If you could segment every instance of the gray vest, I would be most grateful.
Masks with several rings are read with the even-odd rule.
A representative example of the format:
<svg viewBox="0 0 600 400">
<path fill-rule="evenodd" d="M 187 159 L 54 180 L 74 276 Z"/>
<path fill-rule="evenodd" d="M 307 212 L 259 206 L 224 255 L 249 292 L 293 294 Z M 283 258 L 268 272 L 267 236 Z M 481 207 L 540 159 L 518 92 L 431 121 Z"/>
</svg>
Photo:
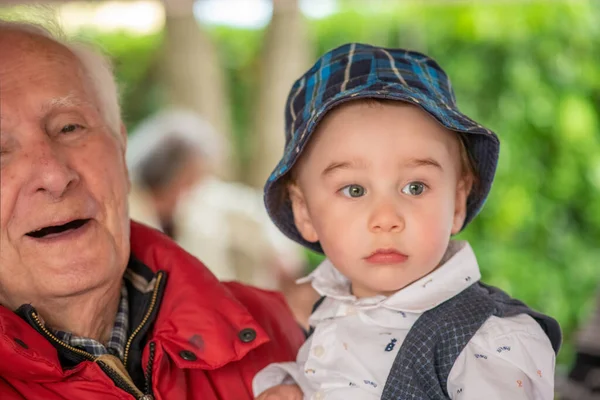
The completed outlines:
<svg viewBox="0 0 600 400">
<path fill-rule="evenodd" d="M 561 343 L 561 331 L 558 323 L 554 319 L 532 310 L 519 300 L 513 299 L 499 289 L 477 282 L 454 297 L 421 315 L 410 330 L 395 359 L 383 390 L 382 400 L 445 400 L 450 398 L 447 389 L 447 379 L 456 359 L 476 332 L 490 316 L 507 317 L 523 314 L 529 315 L 539 323 L 551 341 L 554 350 L 557 354 Z M 324 296 L 315 305 L 313 311 L 322 303 Z"/>
<path fill-rule="evenodd" d="M 530 315 L 539 323 L 551 341 L 554 350 L 557 354 L 561 343 L 561 331 L 558 323 L 552 318 L 531 310 L 523 303 L 510 297 L 499 289 L 477 282 L 459 294 L 419 317 L 409 332 L 395 359 L 383 391 L 382 400 L 403 400 L 407 399 L 430 400 L 448 399 L 447 382 L 450 371 L 460 353 L 476 332 L 490 316 L 507 317 L 523 314 Z"/>
</svg>

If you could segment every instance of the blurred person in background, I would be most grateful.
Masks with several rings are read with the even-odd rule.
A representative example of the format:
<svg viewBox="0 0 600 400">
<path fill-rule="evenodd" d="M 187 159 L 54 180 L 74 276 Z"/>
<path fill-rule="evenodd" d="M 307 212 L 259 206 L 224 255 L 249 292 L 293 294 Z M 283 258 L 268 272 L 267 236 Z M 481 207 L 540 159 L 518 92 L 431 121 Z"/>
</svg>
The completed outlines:
<svg viewBox="0 0 600 400">
<path fill-rule="evenodd" d="M 189 252 L 203 261 L 220 280 L 235 280 L 262 288 L 283 290 L 302 323 L 308 316 L 311 302 L 315 299 L 310 289 L 293 284 L 295 279 L 305 273 L 305 258 L 301 248 L 278 231 L 268 217 L 263 205 L 262 195 L 259 191 L 240 183 L 224 181 L 217 176 L 215 166 L 219 164 L 226 147 L 224 140 L 207 121 L 192 111 L 181 109 L 172 109 L 159 112 L 141 123 L 131 136 L 127 156 L 127 160 L 134 188 L 130 197 L 131 218 L 159 227 Z"/>
<path fill-rule="evenodd" d="M 132 184 L 135 189 L 130 195 L 131 214 L 132 218 L 159 229 L 172 238 L 176 237 L 175 223 L 177 208 L 183 197 L 191 192 L 196 183 L 212 175 L 212 169 L 216 162 L 218 154 L 222 152 L 221 146 L 223 141 L 204 120 L 192 112 L 181 110 L 171 110 L 162 112 L 143 121 L 130 137 L 126 156 Z"/>
<path fill-rule="evenodd" d="M 271 362 L 291 360 L 304 338 L 282 296 L 238 283 L 220 283 L 202 263 L 155 230 L 131 221 L 127 204 L 130 185 L 125 159 L 127 133 L 122 122 L 115 81 L 108 61 L 92 47 L 64 40 L 35 24 L 0 21 L 0 81 L 2 85 L 0 139 L 0 399 L 169 399 L 238 400 L 251 399 L 251 380 L 257 371 Z"/>
</svg>

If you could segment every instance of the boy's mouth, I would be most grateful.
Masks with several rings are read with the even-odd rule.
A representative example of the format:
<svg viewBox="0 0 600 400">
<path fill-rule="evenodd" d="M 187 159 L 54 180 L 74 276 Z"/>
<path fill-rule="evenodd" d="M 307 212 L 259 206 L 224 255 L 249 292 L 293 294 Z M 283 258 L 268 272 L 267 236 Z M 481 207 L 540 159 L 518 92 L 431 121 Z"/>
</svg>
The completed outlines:
<svg viewBox="0 0 600 400">
<path fill-rule="evenodd" d="M 380 265 L 400 264 L 404 262 L 408 259 L 408 256 L 394 249 L 378 249 L 372 253 L 368 256 L 363 259 L 371 264 Z"/>
</svg>

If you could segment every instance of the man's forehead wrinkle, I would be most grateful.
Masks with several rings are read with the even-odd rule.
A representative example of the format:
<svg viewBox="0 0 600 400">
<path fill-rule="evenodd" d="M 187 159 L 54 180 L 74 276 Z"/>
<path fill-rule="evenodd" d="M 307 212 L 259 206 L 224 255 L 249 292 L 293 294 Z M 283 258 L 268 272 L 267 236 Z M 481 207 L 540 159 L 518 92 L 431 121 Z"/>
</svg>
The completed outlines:
<svg viewBox="0 0 600 400">
<path fill-rule="evenodd" d="M 0 47 L 3 47 L 2 52 L 10 52 L 13 57 L 24 58 L 34 57 L 38 59 L 42 58 L 46 61 L 54 61 L 60 64 L 65 64 L 78 63 L 77 59 L 67 47 L 49 38 L 34 33 L 3 29 L 0 32 Z"/>
<path fill-rule="evenodd" d="M 3 38 L 5 32 L 0 29 L 0 52 L 7 54 L 6 63 L 0 62 L 0 73 L 8 76 L 24 67 L 33 72 L 29 80 L 34 81 L 55 72 L 69 76 L 70 86 L 78 90 L 72 90 L 62 98 L 52 99 L 53 105 L 60 105 L 72 100 L 81 103 L 83 97 L 87 97 L 90 93 L 83 93 L 88 91 L 89 82 L 82 65 L 78 58 L 68 48 L 45 37 L 25 32 L 10 32 Z M 31 68 L 38 64 L 41 68 Z M 76 97 L 74 92 L 80 92 Z"/>
<path fill-rule="evenodd" d="M 69 108 L 82 110 L 89 116 L 95 116 L 86 122 L 102 120 L 102 105 L 96 89 L 93 80 L 77 55 L 68 47 L 47 37 L 16 31 L 8 31 L 0 29 L 0 62 L 0 84 L 5 82 L 5 90 L 0 85 L 0 91 L 14 90 L 21 94 L 24 86 L 44 88 L 48 96 L 41 103 L 33 104 L 32 112 L 38 117 L 42 117 L 55 110 Z M 7 121 L 3 118 L 2 124 L 6 126 Z"/>
<path fill-rule="evenodd" d="M 46 111 L 57 108 L 62 108 L 82 106 L 94 106 L 91 102 L 78 96 L 75 91 L 70 91 L 66 96 L 55 97 L 48 100 L 43 106 L 43 110 Z"/>
</svg>

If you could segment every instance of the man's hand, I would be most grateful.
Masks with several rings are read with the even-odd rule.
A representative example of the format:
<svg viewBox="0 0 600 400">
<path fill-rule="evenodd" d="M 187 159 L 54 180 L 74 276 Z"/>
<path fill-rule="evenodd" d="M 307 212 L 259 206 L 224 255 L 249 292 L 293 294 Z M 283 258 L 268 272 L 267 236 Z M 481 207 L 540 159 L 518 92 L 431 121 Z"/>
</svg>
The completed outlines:
<svg viewBox="0 0 600 400">
<path fill-rule="evenodd" d="M 261 393 L 255 400 L 303 400 L 303 394 L 299 386 L 294 384 L 293 385 L 287 384 L 275 386 Z"/>
</svg>

